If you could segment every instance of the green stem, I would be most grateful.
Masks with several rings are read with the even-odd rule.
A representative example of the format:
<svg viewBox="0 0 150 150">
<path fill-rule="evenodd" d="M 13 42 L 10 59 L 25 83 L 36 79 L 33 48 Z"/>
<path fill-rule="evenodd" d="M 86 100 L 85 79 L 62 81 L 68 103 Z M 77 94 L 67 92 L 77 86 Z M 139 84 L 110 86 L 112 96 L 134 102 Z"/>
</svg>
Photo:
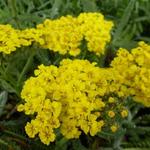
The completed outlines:
<svg viewBox="0 0 150 150">
<path fill-rule="evenodd" d="M 99 133 L 101 134 L 112 137 L 113 136 L 115 135 L 102 131 Z"/>
<path fill-rule="evenodd" d="M 115 139 L 113 146 L 114 150 L 120 150 L 121 148 L 121 146 L 120 146 L 122 142 L 122 140 L 124 136 L 124 134 L 120 136 Z"/>
<path fill-rule="evenodd" d="M 7 144 L 4 140 L 0 139 L 0 143 L 6 146 L 9 146 L 8 143 Z"/>
<path fill-rule="evenodd" d="M 63 0 L 55 0 L 52 8 L 51 11 L 50 17 L 53 18 L 54 18 L 58 15 L 59 9 L 60 9 L 62 4 L 63 4 Z"/>
<path fill-rule="evenodd" d="M 53 64 L 54 65 L 56 65 L 62 60 L 63 56 L 63 55 L 56 54 L 56 56 L 55 54 L 56 59 Z"/>
<path fill-rule="evenodd" d="M 24 67 L 19 77 L 17 82 L 17 86 L 20 86 L 24 76 L 26 73 L 28 69 L 32 62 L 33 58 L 35 54 L 35 50 L 33 50 L 28 59 L 27 62 Z"/>
<path fill-rule="evenodd" d="M 16 4 L 16 0 L 8 0 L 8 5 L 11 11 L 13 19 L 15 22 L 17 27 L 20 28 L 20 27 L 18 19 L 17 11 Z"/>
<path fill-rule="evenodd" d="M 104 67 L 105 65 L 105 63 L 106 55 L 101 55 L 98 59 L 98 64 L 100 67 Z"/>
<path fill-rule="evenodd" d="M 6 108 L 8 106 L 0 105 L 0 110 L 2 108 Z"/>
<path fill-rule="evenodd" d="M 98 143 L 97 139 L 95 139 L 92 145 L 91 150 L 97 150 L 98 148 Z"/>
<path fill-rule="evenodd" d="M 29 140 L 23 136 L 17 134 L 11 131 L 6 130 L 2 131 L 7 134 L 11 135 L 15 137 L 17 137 L 23 140 Z"/>
<path fill-rule="evenodd" d="M 87 51 L 88 50 L 84 49 L 82 54 L 81 59 L 85 59 L 87 52 Z"/>
<path fill-rule="evenodd" d="M 20 96 L 18 89 L 14 87 L 11 83 L 11 81 L 7 81 L 7 79 L 3 77 L 0 76 L 0 84 L 2 82 L 3 83 L 7 86 L 12 90 L 13 90 L 14 94 L 15 93 L 19 98 Z M 5 86 L 4 89 L 6 90 L 8 89 L 5 89 Z M 9 82 L 10 82 L 10 83 L 9 84 Z"/>
<path fill-rule="evenodd" d="M 62 138 L 57 142 L 56 141 L 57 148 L 55 149 L 63 149 L 61 148 L 65 146 L 63 145 L 66 145 L 68 141 L 69 140 L 64 137 Z"/>
</svg>

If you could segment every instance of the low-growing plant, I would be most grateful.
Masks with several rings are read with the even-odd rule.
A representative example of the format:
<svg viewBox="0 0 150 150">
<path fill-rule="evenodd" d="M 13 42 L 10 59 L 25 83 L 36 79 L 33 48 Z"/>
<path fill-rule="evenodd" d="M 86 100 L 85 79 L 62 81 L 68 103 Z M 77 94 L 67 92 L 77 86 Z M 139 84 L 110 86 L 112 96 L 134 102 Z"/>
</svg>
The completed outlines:
<svg viewBox="0 0 150 150">
<path fill-rule="evenodd" d="M 61 0 L 7 0 L 5 1 L 1 0 L 0 3 L 0 99 L 0 149 L 16 150 L 31 149 L 47 150 L 52 149 L 72 150 L 123 149 L 132 148 L 149 149 L 150 145 L 149 141 L 150 131 L 149 125 L 150 121 L 149 109 L 150 105 L 150 70 L 149 66 L 150 54 L 149 36 L 150 4 L 148 0 L 107 0 L 103 1 L 99 0 L 81 0 L 77 1 Z"/>
</svg>

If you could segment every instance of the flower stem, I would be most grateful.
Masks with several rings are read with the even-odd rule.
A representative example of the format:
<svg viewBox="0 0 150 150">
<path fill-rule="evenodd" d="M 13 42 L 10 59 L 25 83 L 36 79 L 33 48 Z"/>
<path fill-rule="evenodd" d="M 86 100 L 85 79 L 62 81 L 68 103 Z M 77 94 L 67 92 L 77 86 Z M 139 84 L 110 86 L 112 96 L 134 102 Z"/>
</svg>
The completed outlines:
<svg viewBox="0 0 150 150">
<path fill-rule="evenodd" d="M 20 28 L 20 25 L 18 20 L 18 16 L 17 13 L 18 15 L 16 5 L 16 0 L 8 0 L 8 5 L 10 9 L 12 16 L 12 17 L 16 24 L 17 28 L 21 29 Z"/>
<path fill-rule="evenodd" d="M 32 52 L 29 57 L 20 75 L 17 82 L 17 86 L 20 86 L 24 76 L 26 73 L 29 67 L 30 66 L 31 66 L 32 61 L 35 54 L 35 50 L 32 50 Z"/>
</svg>

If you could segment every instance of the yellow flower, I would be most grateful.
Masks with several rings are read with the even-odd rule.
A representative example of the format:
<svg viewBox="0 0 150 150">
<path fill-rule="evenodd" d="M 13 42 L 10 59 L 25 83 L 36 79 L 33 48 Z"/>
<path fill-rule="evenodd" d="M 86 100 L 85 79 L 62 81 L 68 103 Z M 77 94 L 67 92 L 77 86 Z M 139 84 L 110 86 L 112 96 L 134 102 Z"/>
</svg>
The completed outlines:
<svg viewBox="0 0 150 150">
<path fill-rule="evenodd" d="M 40 138 L 43 143 L 48 145 L 51 142 L 55 140 L 55 129 L 60 129 L 60 131 L 67 139 L 78 138 L 81 134 L 83 132 L 92 136 L 95 136 L 97 133 L 110 126 L 110 119 L 105 116 L 106 110 L 110 107 L 108 112 L 108 116 L 115 119 L 115 113 L 120 112 L 119 108 L 118 108 L 114 102 L 113 108 L 108 101 L 105 101 L 106 97 L 110 96 L 110 93 L 116 95 L 120 92 L 120 90 L 126 91 L 125 87 L 120 88 L 118 84 L 115 79 L 117 73 L 113 71 L 115 70 L 104 68 L 100 68 L 96 66 L 96 63 L 91 63 L 87 60 L 72 59 L 65 59 L 60 62 L 60 66 L 58 67 L 52 65 L 48 66 L 40 65 L 37 70 L 34 71 L 36 77 L 30 77 L 25 83 L 21 95 L 25 102 L 23 106 L 21 104 L 20 109 L 24 111 L 26 115 L 34 114 L 35 118 L 31 121 L 34 128 L 36 129 L 36 133 Z M 117 100 L 118 104 L 121 109 L 124 105 L 124 102 Z M 115 96 L 108 98 L 111 103 L 115 101 Z M 25 131 L 29 134 L 29 135 L 33 137 L 32 133 L 29 129 Z M 114 88 L 113 93 L 110 89 L 111 85 Z M 42 125 L 43 129 L 40 129 Z"/>
<path fill-rule="evenodd" d="M 121 110 L 121 114 L 122 118 L 124 118 L 128 116 L 128 111 L 127 110 L 123 110 L 122 112 Z"/>
<path fill-rule="evenodd" d="M 0 25 L 0 52 L 3 52 L 5 54 L 9 54 L 14 51 L 15 51 L 17 47 L 20 47 L 20 42 L 18 32 L 17 30 L 13 29 L 11 25 Z"/>
<path fill-rule="evenodd" d="M 48 127 L 42 127 L 39 134 L 40 139 L 44 144 L 49 145 L 49 143 L 54 141 L 55 139 L 55 134 L 54 134 L 52 129 Z"/>
<path fill-rule="evenodd" d="M 124 97 L 129 96 L 133 96 L 134 100 L 143 104 L 144 106 L 149 107 L 150 107 L 150 95 L 149 97 L 150 89 L 150 45 L 146 44 L 146 43 L 142 41 L 138 44 L 139 46 L 130 50 L 132 51 L 130 53 L 128 50 L 121 48 L 118 50 L 117 55 L 111 63 L 112 69 L 114 70 L 116 78 L 113 79 L 115 80 L 111 83 L 112 85 L 114 81 L 114 85 L 118 84 L 118 89 L 113 89 L 117 91 L 118 91 L 118 96 Z M 118 90 L 119 88 L 119 92 Z"/>
<path fill-rule="evenodd" d="M 109 97 L 108 102 L 111 103 L 115 103 L 115 99 L 113 97 Z"/>
<path fill-rule="evenodd" d="M 67 119 L 66 119 L 64 123 L 63 122 L 60 129 L 62 134 L 68 139 L 75 138 L 79 138 L 80 134 L 81 134 L 81 130 L 80 132 L 76 126 L 76 122 L 77 124 L 76 120 L 74 120 L 72 119 L 71 121 Z"/>
<path fill-rule="evenodd" d="M 111 118 L 115 117 L 115 112 L 113 111 L 108 111 L 108 116 Z"/>
<path fill-rule="evenodd" d="M 12 52 L 16 50 L 16 48 L 23 46 L 29 46 L 33 43 L 35 43 L 40 46 L 47 49 L 51 50 L 55 52 L 58 52 L 63 55 L 68 53 L 69 54 L 73 56 L 75 56 L 79 55 L 81 51 L 80 48 L 82 44 L 82 43 L 84 39 L 87 43 L 88 50 L 97 54 L 97 55 L 101 55 L 104 54 L 106 45 L 111 39 L 110 31 L 113 26 L 113 22 L 111 21 L 107 21 L 105 20 L 103 15 L 99 13 L 82 13 L 77 17 L 73 17 L 69 15 L 54 20 L 48 19 L 45 20 L 44 23 L 40 24 L 35 28 L 26 29 L 22 30 L 16 30 L 11 27 L 11 25 L 0 25 L 0 52 L 2 52 L 6 54 L 10 54 Z"/>
<path fill-rule="evenodd" d="M 22 104 L 18 105 L 17 110 L 17 111 L 22 112 L 20 111 L 24 111 L 24 106 L 25 105 Z"/>
<path fill-rule="evenodd" d="M 104 20 L 104 16 L 102 14 L 98 13 L 82 13 L 78 16 L 77 20 L 81 23 L 81 29 L 80 29 L 85 38 L 85 39 L 87 42 L 87 46 L 89 51 L 96 53 L 98 55 L 104 54 L 106 43 L 110 41 L 111 37 L 110 35 L 110 31 L 113 26 L 113 22 Z"/>
<path fill-rule="evenodd" d="M 25 127 L 25 130 L 28 135 L 30 138 L 34 138 L 35 136 L 38 132 L 37 128 L 36 127 L 35 125 L 34 127 L 34 122 L 32 120 L 31 123 L 28 122 Z"/>
<path fill-rule="evenodd" d="M 112 132 L 116 132 L 118 130 L 118 126 L 117 125 L 113 125 L 110 127 Z"/>
</svg>

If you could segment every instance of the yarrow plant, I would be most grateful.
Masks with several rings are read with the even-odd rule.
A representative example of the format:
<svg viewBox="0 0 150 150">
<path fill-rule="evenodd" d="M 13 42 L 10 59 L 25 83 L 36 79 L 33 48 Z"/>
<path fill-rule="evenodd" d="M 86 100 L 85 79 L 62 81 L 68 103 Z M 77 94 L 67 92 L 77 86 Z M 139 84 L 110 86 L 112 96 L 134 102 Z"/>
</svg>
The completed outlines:
<svg viewBox="0 0 150 150">
<path fill-rule="evenodd" d="M 79 138 L 82 131 L 86 134 L 90 133 L 91 137 L 95 135 L 103 129 L 111 127 L 112 132 L 115 132 L 117 129 L 116 125 L 119 126 L 118 122 L 115 122 L 116 115 L 122 118 L 127 117 L 127 110 L 124 105 L 124 102 L 119 101 L 118 97 L 110 94 L 109 88 L 111 79 L 108 78 L 110 72 L 106 69 L 97 67 L 95 63 L 91 63 L 86 60 L 80 60 L 76 59 L 74 60 L 66 59 L 61 62 L 60 67 L 52 66 L 54 65 L 48 66 L 41 65 L 38 70 L 35 70 L 35 76 L 27 80 L 22 91 L 21 96 L 25 101 L 24 105 L 18 105 L 18 111 L 24 111 L 28 115 L 35 115 L 35 117 L 29 124 L 28 122 L 25 129 L 30 138 L 34 138 L 37 133 L 43 143 L 48 144 L 55 140 L 55 129 L 59 127 L 61 132 L 67 139 L 75 138 Z M 115 104 L 121 104 L 118 106 Z M 122 115 L 118 115 L 118 114 L 122 113 Z M 113 129 L 115 125 L 116 129 Z"/>
<path fill-rule="evenodd" d="M 111 65 L 116 71 L 116 72 L 121 76 L 115 79 L 119 80 L 117 81 L 124 85 L 122 92 L 123 95 L 131 95 L 133 96 L 135 101 L 139 102 L 148 107 L 150 107 L 150 95 L 149 97 L 150 89 L 150 61 L 149 63 L 150 57 L 150 45 L 146 44 L 145 42 L 141 41 L 140 43 L 139 41 L 139 46 L 136 48 L 131 49 L 131 53 L 127 50 L 122 48 L 119 49 L 117 53 L 117 57 L 112 61 Z"/>
<path fill-rule="evenodd" d="M 41 32 L 35 29 L 26 29 L 21 31 L 21 30 L 14 29 L 11 25 L 0 25 L 0 52 L 4 54 L 8 54 L 12 53 L 12 52 L 17 50 L 17 48 L 19 48 L 23 46 L 29 46 L 34 42 L 42 44 L 44 43 L 44 40 L 41 38 L 39 38 L 43 35 L 42 34 Z"/>
<path fill-rule="evenodd" d="M 17 30 L 14 29 L 10 26 L 12 25 L 0 25 L 0 52 L 2 52 L 6 54 L 10 54 L 12 52 L 16 50 L 16 47 L 20 47 L 20 42 L 18 38 Z"/>
<path fill-rule="evenodd" d="M 105 20 L 103 15 L 99 13 L 82 13 L 77 17 L 68 16 L 59 18 L 61 19 L 51 20 L 49 19 L 45 20 L 43 24 L 41 24 L 37 25 L 37 28 L 34 28 L 22 30 L 17 30 L 13 29 L 10 25 L 1 25 L 0 28 L 0 35 L 4 35 L 6 36 L 1 36 L 0 41 L 2 42 L 0 52 L 2 52 L 6 54 L 9 54 L 13 51 L 15 51 L 17 47 L 24 46 L 28 46 L 32 44 L 33 42 L 38 43 L 41 47 L 49 49 L 55 52 L 58 52 L 63 55 L 68 53 L 73 56 L 77 56 L 80 52 L 80 46 L 82 45 L 82 41 L 86 39 L 88 50 L 93 52 L 97 54 L 98 55 L 104 54 L 106 44 L 111 40 L 110 31 L 113 26 L 113 22 Z"/>
<path fill-rule="evenodd" d="M 26 115 L 31 116 L 31 121 L 27 122 L 25 129 L 27 135 L 31 138 L 39 137 L 42 142 L 47 145 L 56 140 L 58 130 L 65 138 L 70 139 L 79 138 L 81 134 L 94 136 L 102 132 L 116 133 L 121 127 L 123 122 L 128 116 L 130 112 L 126 100 L 130 97 L 136 102 L 140 103 L 147 107 L 150 107 L 150 70 L 149 66 L 150 54 L 150 46 L 143 41 L 139 42 L 139 46 L 130 50 L 122 48 L 119 49 L 115 58 L 111 62 L 109 67 L 105 68 L 99 67 L 98 63 L 87 60 L 83 58 L 81 59 L 76 57 L 81 54 L 83 50 L 82 46 L 86 44 L 86 50 L 99 57 L 105 53 L 106 45 L 111 39 L 111 30 L 114 22 L 105 20 L 103 15 L 100 13 L 81 13 L 78 17 L 73 17 L 69 15 L 55 20 L 47 19 L 41 24 L 38 25 L 34 28 L 19 30 L 13 28 L 9 25 L 0 25 L 0 51 L 3 55 L 12 53 L 19 50 L 18 48 L 35 44 L 37 49 L 38 47 L 52 51 L 68 57 L 62 60 L 57 66 L 52 64 L 47 66 L 42 64 L 34 71 L 34 75 L 26 80 L 21 92 L 21 97 L 23 101 L 17 108 L 19 112 L 24 112 Z"/>
<path fill-rule="evenodd" d="M 31 77 L 26 81 L 21 94 L 22 97 L 25 101 L 25 103 L 18 106 L 18 111 L 24 111 L 28 115 L 33 115 L 36 117 L 31 122 L 26 124 L 26 133 L 32 138 L 38 134 L 43 143 L 48 144 L 55 140 L 55 129 L 59 128 L 62 134 L 69 139 L 74 138 L 78 138 L 82 132 L 93 136 L 102 131 L 100 130 L 108 131 L 108 127 L 112 132 L 116 132 L 119 127 L 118 117 L 123 119 L 128 116 L 128 111 L 125 103 L 125 99 L 130 96 L 136 101 L 141 103 L 148 107 L 150 106 L 149 95 L 149 82 L 150 72 L 148 63 L 150 48 L 150 46 L 143 42 L 140 42 L 138 47 L 131 50 L 131 53 L 124 49 L 119 49 L 117 56 L 112 62 L 110 68 L 100 68 L 96 66 L 96 63 L 91 63 L 86 60 L 80 60 L 76 59 L 74 60 L 66 59 L 61 62 L 59 67 L 53 66 L 54 65 L 47 66 L 41 65 L 38 70 L 35 70 L 35 77 Z"/>
</svg>

